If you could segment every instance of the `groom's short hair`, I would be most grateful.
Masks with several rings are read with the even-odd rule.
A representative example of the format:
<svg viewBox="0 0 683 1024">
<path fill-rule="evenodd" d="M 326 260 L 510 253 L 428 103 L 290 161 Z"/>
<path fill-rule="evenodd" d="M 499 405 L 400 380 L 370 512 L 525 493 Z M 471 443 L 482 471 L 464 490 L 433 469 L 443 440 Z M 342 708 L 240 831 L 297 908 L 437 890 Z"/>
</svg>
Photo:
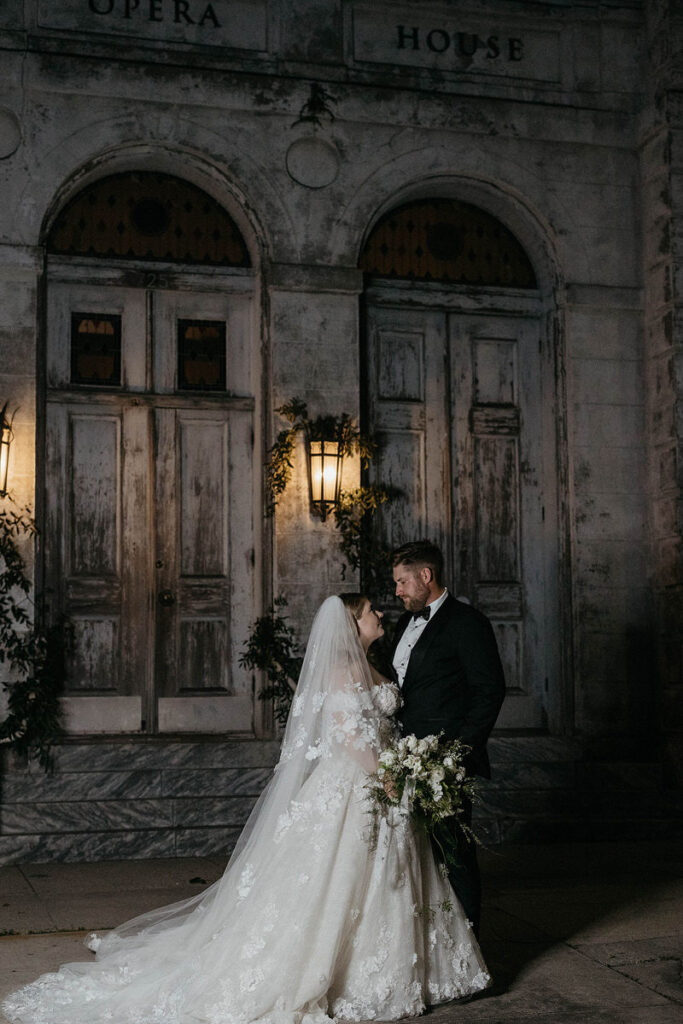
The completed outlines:
<svg viewBox="0 0 683 1024">
<path fill-rule="evenodd" d="M 392 553 L 392 566 L 395 567 L 402 564 L 419 568 L 427 567 L 431 569 L 435 582 L 442 586 L 444 566 L 444 560 L 440 549 L 435 544 L 428 540 L 420 540 L 407 543 L 395 549 Z"/>
</svg>

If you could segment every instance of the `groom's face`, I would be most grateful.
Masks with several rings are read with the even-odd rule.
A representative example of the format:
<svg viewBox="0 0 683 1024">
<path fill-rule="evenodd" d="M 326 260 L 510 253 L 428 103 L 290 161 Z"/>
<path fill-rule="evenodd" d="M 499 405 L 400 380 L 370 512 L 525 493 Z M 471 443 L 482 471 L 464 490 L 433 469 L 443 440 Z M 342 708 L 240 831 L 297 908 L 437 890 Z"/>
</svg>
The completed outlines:
<svg viewBox="0 0 683 1024">
<path fill-rule="evenodd" d="M 425 567 L 419 568 L 401 563 L 393 569 L 393 574 L 396 595 L 403 603 L 407 611 L 414 612 L 422 610 L 427 604 L 430 597 L 430 584 L 432 576 L 431 570 Z"/>
</svg>

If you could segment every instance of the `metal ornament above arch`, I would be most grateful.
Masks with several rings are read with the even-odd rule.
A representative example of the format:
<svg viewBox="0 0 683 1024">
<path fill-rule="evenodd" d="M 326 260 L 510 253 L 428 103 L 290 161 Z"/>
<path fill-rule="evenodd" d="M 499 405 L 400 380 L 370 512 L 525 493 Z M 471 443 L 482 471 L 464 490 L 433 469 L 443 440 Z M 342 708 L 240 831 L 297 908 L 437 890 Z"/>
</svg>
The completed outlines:
<svg viewBox="0 0 683 1024">
<path fill-rule="evenodd" d="M 416 199 L 392 209 L 381 218 L 372 230 L 364 246 L 359 263 L 360 268 L 371 277 L 427 281 L 449 285 L 456 284 L 483 287 L 537 289 L 537 281 L 533 267 L 524 249 L 513 233 L 493 215 L 472 204 L 448 198 Z"/>
<path fill-rule="evenodd" d="M 130 171 L 103 177 L 89 184 L 67 203 L 57 216 L 47 239 L 48 251 L 59 255 L 159 261 L 201 265 L 250 268 L 251 261 L 245 241 L 234 220 L 218 202 L 197 186 L 173 175 L 154 171 Z"/>
</svg>

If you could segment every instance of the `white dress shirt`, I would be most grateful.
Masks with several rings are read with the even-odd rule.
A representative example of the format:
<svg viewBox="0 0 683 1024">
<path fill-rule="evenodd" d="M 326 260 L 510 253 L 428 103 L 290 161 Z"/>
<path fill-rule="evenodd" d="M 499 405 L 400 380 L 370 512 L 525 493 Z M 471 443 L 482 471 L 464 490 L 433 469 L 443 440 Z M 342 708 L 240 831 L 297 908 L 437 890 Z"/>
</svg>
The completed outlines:
<svg viewBox="0 0 683 1024">
<path fill-rule="evenodd" d="M 447 588 L 436 600 L 425 606 L 430 609 L 430 616 L 428 620 L 421 617 L 411 619 L 403 633 L 396 648 L 393 660 L 393 665 L 397 675 L 399 684 L 402 688 L 412 651 L 423 631 L 441 606 L 448 594 Z"/>
</svg>

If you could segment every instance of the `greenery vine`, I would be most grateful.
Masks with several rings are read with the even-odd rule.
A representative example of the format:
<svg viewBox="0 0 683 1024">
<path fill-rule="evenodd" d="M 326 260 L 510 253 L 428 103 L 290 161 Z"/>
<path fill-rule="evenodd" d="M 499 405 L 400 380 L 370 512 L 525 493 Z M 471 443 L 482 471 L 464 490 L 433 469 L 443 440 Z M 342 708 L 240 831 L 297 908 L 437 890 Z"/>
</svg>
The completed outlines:
<svg viewBox="0 0 683 1024">
<path fill-rule="evenodd" d="M 343 558 L 340 580 L 344 581 L 348 570 L 360 572 L 363 590 L 379 600 L 388 596 L 391 573 L 390 550 L 379 542 L 372 523 L 380 507 L 392 501 L 397 493 L 381 485 L 364 485 L 341 493 L 332 515 L 339 534 L 339 549 Z M 362 434 L 352 417 L 345 413 L 339 417 L 325 416 L 309 419 L 306 403 L 296 397 L 275 410 L 288 421 L 289 426 L 279 432 L 269 452 L 266 468 L 267 516 L 273 515 L 279 499 L 291 480 L 297 435 L 303 433 L 308 440 L 339 439 L 344 457 L 358 454 L 363 469 L 367 469 L 377 449 L 375 440 Z M 281 595 L 254 624 L 239 664 L 264 672 L 268 683 L 257 694 L 261 699 L 273 699 L 276 719 L 282 726 L 286 722 L 302 662 L 294 631 L 283 612 L 287 605 L 287 599 Z M 373 661 L 383 671 L 386 654 L 382 643 L 373 645 Z"/>
<path fill-rule="evenodd" d="M 375 442 L 361 433 L 351 416 L 345 413 L 339 417 L 319 416 L 314 419 L 309 418 L 306 403 L 296 397 L 275 410 L 289 421 L 290 426 L 279 432 L 270 450 L 266 467 L 266 485 L 268 494 L 266 515 L 273 516 L 279 497 L 284 493 L 291 478 L 293 468 L 292 459 L 298 433 L 304 433 L 308 440 L 338 439 L 341 444 L 342 455 L 346 457 L 355 454 L 360 455 L 362 467 L 366 469 L 376 449 Z"/>
<path fill-rule="evenodd" d="M 240 665 L 252 670 L 257 669 L 265 673 L 267 683 L 259 692 L 258 697 L 264 700 L 273 700 L 275 718 L 281 725 L 285 724 L 303 661 L 296 643 L 294 630 L 281 612 L 287 605 L 287 600 L 282 596 L 275 599 L 264 615 L 257 619 L 247 642 L 245 653 L 240 658 Z"/>
<path fill-rule="evenodd" d="M 1 684 L 7 695 L 7 714 L 0 724 L 0 740 L 22 757 L 35 756 L 43 769 L 50 772 L 53 768 L 52 746 L 63 734 L 61 697 L 66 674 L 66 659 L 71 647 L 71 629 L 65 621 L 44 629 L 35 624 L 30 596 L 31 584 L 20 548 L 21 540 L 35 536 L 36 528 L 29 509 L 17 510 L 9 506 L 0 512 L 0 663 L 6 666 L 12 680 Z"/>
</svg>

